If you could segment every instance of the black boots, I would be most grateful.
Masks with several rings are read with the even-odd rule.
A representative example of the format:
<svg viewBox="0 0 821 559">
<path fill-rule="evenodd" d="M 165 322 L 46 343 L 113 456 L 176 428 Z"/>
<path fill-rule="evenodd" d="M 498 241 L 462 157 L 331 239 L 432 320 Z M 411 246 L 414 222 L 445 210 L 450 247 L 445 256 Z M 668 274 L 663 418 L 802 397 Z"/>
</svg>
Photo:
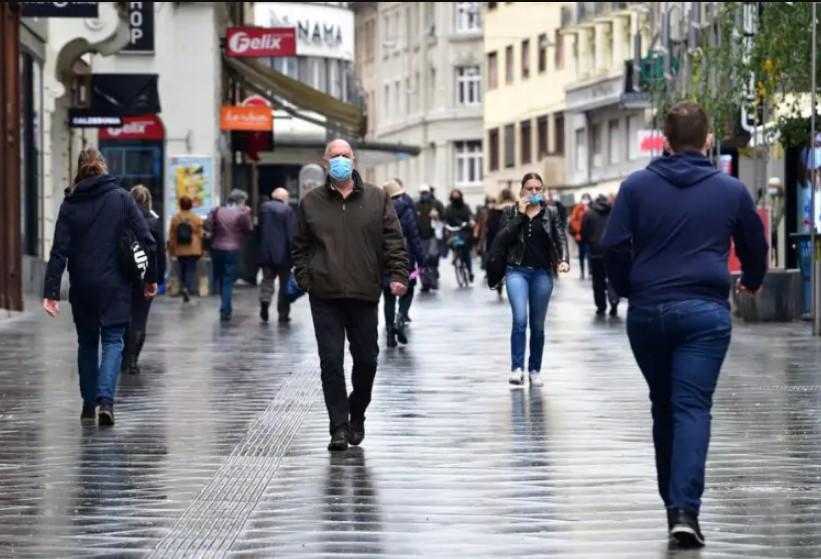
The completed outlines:
<svg viewBox="0 0 821 559">
<path fill-rule="evenodd" d="M 260 302 L 260 317 L 263 322 L 266 323 L 269 321 L 269 307 L 270 303 L 264 302 Z"/>
</svg>

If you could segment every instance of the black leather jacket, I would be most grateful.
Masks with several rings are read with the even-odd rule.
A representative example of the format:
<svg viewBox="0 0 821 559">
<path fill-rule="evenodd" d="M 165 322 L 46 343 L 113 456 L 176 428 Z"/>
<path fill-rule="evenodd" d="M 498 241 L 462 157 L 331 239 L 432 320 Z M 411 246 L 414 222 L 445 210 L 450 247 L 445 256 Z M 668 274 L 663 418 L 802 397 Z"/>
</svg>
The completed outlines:
<svg viewBox="0 0 821 559">
<path fill-rule="evenodd" d="M 497 236 L 497 241 L 506 248 L 506 261 L 509 266 L 520 266 L 525 254 L 525 230 L 523 226 L 526 222 L 525 216 L 519 212 L 517 206 L 513 205 L 505 209 L 502 217 L 500 231 Z M 569 262 L 569 254 L 567 238 L 561 217 L 558 211 L 554 206 L 547 205 L 544 212 L 542 224 L 552 241 L 551 246 L 545 247 L 550 253 L 550 259 L 555 272 L 560 262 Z"/>
</svg>

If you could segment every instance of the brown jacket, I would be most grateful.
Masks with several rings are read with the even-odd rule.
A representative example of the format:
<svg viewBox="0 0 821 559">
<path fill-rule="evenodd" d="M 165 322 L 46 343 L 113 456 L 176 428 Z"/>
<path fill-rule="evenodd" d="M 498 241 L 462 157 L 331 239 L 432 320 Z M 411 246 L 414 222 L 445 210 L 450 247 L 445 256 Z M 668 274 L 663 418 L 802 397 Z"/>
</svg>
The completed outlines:
<svg viewBox="0 0 821 559">
<path fill-rule="evenodd" d="M 382 289 L 383 273 L 388 273 L 392 282 L 408 283 L 408 259 L 400 225 L 391 200 L 383 190 L 363 182 L 358 173 L 354 171 L 354 192 L 345 200 L 330 184 L 311 190 L 300 202 L 297 220 L 297 228 L 293 243 L 293 258 L 297 283 L 312 295 L 325 299 L 348 298 L 378 303 Z"/>
<path fill-rule="evenodd" d="M 178 257 L 183 256 L 201 256 L 203 252 L 203 222 L 201 218 L 191 211 L 181 211 L 175 215 L 172 219 L 169 232 L 168 243 L 168 251 L 170 256 Z M 177 226 L 184 221 L 189 222 L 193 230 L 193 237 L 190 245 L 177 245 Z"/>
</svg>

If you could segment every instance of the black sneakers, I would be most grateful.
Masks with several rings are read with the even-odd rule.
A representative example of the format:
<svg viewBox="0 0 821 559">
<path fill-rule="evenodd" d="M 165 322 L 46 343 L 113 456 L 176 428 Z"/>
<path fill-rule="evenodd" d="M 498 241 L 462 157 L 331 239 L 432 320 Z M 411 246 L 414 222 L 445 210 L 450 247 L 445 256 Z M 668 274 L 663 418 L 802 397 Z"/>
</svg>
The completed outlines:
<svg viewBox="0 0 821 559">
<path fill-rule="evenodd" d="M 610 317 L 614 318 L 618 317 L 618 306 L 611 306 L 610 313 Z"/>
<path fill-rule="evenodd" d="M 349 435 L 349 430 L 347 426 L 343 426 L 336 429 L 333 434 L 330 442 L 328 446 L 328 451 L 342 451 L 347 450 L 350 436 Z"/>
<path fill-rule="evenodd" d="M 675 509 L 673 510 L 668 510 L 668 525 L 670 528 L 670 539 L 681 548 L 699 548 L 705 546 L 705 540 L 699 526 L 697 514 L 683 509 Z"/>
<path fill-rule="evenodd" d="M 393 326 L 389 326 L 386 331 L 387 341 L 387 348 L 393 348 L 397 347 L 397 343 L 396 334 L 395 328 Z"/>
<path fill-rule="evenodd" d="M 113 408 L 113 402 L 104 401 L 100 403 L 98 415 L 98 421 L 100 426 L 112 426 L 115 424 Z"/>
<path fill-rule="evenodd" d="M 404 345 L 408 345 L 408 340 L 407 335 L 405 329 L 405 324 L 404 317 L 399 316 L 396 323 L 394 330 L 397 340 L 400 344 Z"/>
<path fill-rule="evenodd" d="M 360 418 L 354 418 L 352 417 L 350 422 L 351 426 L 351 433 L 349 441 L 351 445 L 357 446 L 361 444 L 364 439 L 365 435 L 365 430 L 364 426 L 365 418 L 364 416 Z"/>
<path fill-rule="evenodd" d="M 83 405 L 81 416 L 81 421 L 92 421 L 96 420 L 97 416 L 96 411 L 96 405 L 89 406 Z"/>
<path fill-rule="evenodd" d="M 269 303 L 261 302 L 260 305 L 260 317 L 263 322 L 267 323 L 269 320 Z"/>
</svg>

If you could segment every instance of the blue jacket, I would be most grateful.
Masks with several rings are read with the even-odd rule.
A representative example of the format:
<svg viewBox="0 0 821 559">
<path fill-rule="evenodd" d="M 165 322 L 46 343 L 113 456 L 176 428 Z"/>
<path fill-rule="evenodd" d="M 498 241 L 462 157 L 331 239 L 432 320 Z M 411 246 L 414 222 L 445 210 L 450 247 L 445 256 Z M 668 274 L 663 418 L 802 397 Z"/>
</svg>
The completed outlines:
<svg viewBox="0 0 821 559">
<path fill-rule="evenodd" d="M 295 221 L 294 213 L 290 206 L 277 200 L 273 200 L 266 203 L 261 207 L 259 217 L 259 264 L 266 266 L 291 266 L 291 252 Z"/>
<path fill-rule="evenodd" d="M 77 184 L 73 191 L 66 189 L 65 198 L 60 208 L 56 225 L 53 244 L 47 268 L 44 289 L 44 298 L 59 300 L 61 277 L 67 262 L 71 286 L 69 296 L 75 321 L 78 325 L 92 327 L 109 326 L 129 323 L 131 314 L 131 287 L 120 271 L 118 260 L 118 245 L 124 218 L 149 255 L 149 267 L 145 278 L 145 282 L 157 282 L 156 243 L 150 232 L 143 214 L 130 194 L 119 186 L 116 178 L 106 175 L 84 179 Z"/>
<path fill-rule="evenodd" d="M 767 267 L 767 245 L 762 224 L 751 197 L 743 183 L 715 169 L 707 158 L 697 152 L 689 151 L 653 160 L 646 169 L 635 172 L 624 181 L 614 206 L 601 246 L 605 252 L 608 274 L 620 296 L 629 297 L 631 305 L 648 305 L 690 299 L 710 299 L 727 304 L 731 281 L 728 269 L 728 258 L 732 239 L 742 266 L 742 283 L 751 290 L 761 287 Z"/>
<path fill-rule="evenodd" d="M 412 198 L 406 194 L 402 194 L 391 199 L 396 213 L 399 219 L 403 236 L 405 240 L 409 261 L 409 271 L 413 271 L 418 264 L 421 265 L 424 261 L 424 256 L 425 252 L 421 242 L 415 204 Z"/>
</svg>

